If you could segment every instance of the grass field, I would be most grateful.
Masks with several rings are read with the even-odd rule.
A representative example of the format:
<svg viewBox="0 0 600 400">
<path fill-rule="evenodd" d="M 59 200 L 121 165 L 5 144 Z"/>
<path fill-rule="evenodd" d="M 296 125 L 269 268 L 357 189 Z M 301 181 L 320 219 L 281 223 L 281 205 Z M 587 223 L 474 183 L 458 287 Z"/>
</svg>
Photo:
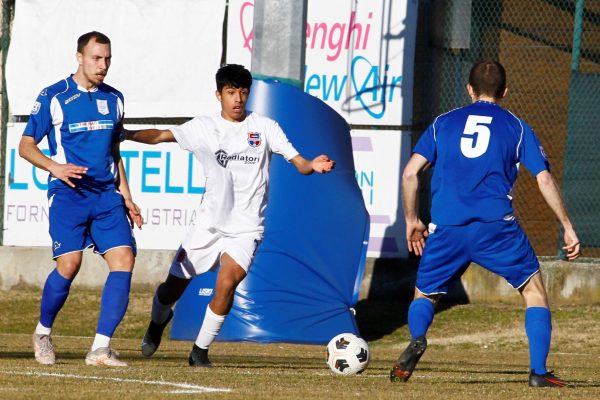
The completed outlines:
<svg viewBox="0 0 600 400">
<path fill-rule="evenodd" d="M 387 302 L 362 301 L 357 308 L 357 318 L 363 335 L 369 342 L 372 357 L 369 368 L 360 376 L 342 377 L 330 373 L 324 362 L 324 346 L 279 344 L 227 343 L 216 342 L 210 350 L 214 369 L 194 369 L 187 366 L 187 356 L 192 343 L 165 340 L 154 358 L 144 359 L 139 351 L 139 343 L 145 329 L 151 302 L 151 291 L 133 291 L 127 316 L 116 333 L 113 346 L 130 365 L 127 369 L 109 369 L 85 366 L 84 357 L 94 333 L 101 290 L 84 290 L 75 288 L 57 320 L 53 334 L 58 364 L 48 367 L 39 366 L 32 357 L 31 334 L 38 317 L 40 289 L 23 288 L 0 293 L 0 399 L 213 399 L 381 399 L 600 399 L 600 305 L 554 308 L 553 345 L 548 365 L 575 387 L 559 389 L 532 389 L 527 386 L 528 353 L 524 331 L 522 310 L 510 305 L 459 305 L 439 310 L 428 336 L 430 344 L 411 380 L 406 383 L 390 383 L 388 377 L 391 364 L 407 344 L 406 305 Z"/>
</svg>

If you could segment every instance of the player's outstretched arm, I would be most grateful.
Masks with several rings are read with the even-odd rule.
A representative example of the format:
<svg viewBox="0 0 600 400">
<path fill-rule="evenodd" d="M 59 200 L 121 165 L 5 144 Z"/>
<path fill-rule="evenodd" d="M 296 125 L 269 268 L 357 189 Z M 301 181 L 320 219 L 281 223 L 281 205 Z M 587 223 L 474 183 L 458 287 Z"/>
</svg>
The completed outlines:
<svg viewBox="0 0 600 400">
<path fill-rule="evenodd" d="M 156 144 L 166 142 L 176 142 L 175 138 L 173 134 L 170 130 L 148 129 L 139 130 L 135 131 L 123 129 L 124 135 L 125 140 L 130 140 L 142 143 L 149 144 Z"/>
<path fill-rule="evenodd" d="M 316 157 L 312 160 L 307 160 L 300 155 L 297 155 L 290 160 L 290 161 L 302 175 L 309 175 L 314 172 L 321 173 L 327 173 L 331 171 L 335 166 L 335 162 L 329 159 L 328 155 L 320 155 Z"/>
<path fill-rule="evenodd" d="M 406 235 L 408 250 L 419 256 L 422 255 L 425 247 L 425 239 L 428 235 L 427 228 L 418 217 L 418 203 L 419 173 L 428 166 L 428 162 L 426 158 L 416 153 L 412 155 L 403 172 L 402 179 L 403 194 L 402 198 L 406 224 Z"/>
<path fill-rule="evenodd" d="M 564 244 L 563 249 L 565 252 L 567 260 L 573 260 L 580 256 L 581 252 L 579 240 L 571 222 L 559 189 L 553 177 L 549 171 L 546 170 L 539 173 L 536 178 L 540 190 L 546 202 L 550 207 L 562 225 L 564 232 Z"/>
<path fill-rule="evenodd" d="M 72 164 L 59 164 L 42 153 L 37 146 L 34 138 L 30 136 L 22 136 L 19 146 L 19 155 L 35 166 L 48 172 L 53 176 L 71 187 L 75 187 L 75 183 L 70 180 L 74 179 L 80 179 L 87 171 L 89 168 Z"/>
</svg>

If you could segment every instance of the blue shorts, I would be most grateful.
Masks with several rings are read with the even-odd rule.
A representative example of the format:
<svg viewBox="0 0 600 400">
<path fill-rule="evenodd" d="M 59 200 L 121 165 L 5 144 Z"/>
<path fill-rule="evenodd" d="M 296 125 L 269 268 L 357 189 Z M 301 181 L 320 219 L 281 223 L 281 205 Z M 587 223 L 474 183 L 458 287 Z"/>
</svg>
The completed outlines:
<svg viewBox="0 0 600 400">
<path fill-rule="evenodd" d="M 52 241 L 53 259 L 68 253 L 81 251 L 93 245 L 96 253 L 104 254 L 111 249 L 119 247 L 130 247 L 136 253 L 135 239 L 127 217 L 123 199 L 120 193 L 113 188 L 101 191 L 88 191 L 67 188 L 48 191 L 49 211 L 49 231 Z"/>
<path fill-rule="evenodd" d="M 473 262 L 504 278 L 515 288 L 519 288 L 529 280 L 531 276 L 539 271 L 539 263 L 530 242 L 514 217 L 510 219 L 490 222 L 474 222 L 466 225 L 456 226 L 441 226 L 430 225 L 430 232 L 418 270 L 416 284 L 417 289 L 426 295 L 441 294 L 447 293 L 449 283 L 461 276 L 469 265 Z"/>
</svg>

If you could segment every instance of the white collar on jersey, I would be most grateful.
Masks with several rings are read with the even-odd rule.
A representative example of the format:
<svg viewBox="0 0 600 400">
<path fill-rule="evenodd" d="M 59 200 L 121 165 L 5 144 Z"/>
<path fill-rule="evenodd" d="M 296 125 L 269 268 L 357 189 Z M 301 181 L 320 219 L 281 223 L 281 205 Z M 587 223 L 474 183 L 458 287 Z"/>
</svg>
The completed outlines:
<svg viewBox="0 0 600 400">
<path fill-rule="evenodd" d="M 95 88 L 89 89 L 89 90 L 79 85 L 77 85 L 77 89 L 83 92 L 94 92 L 98 91 L 98 87 L 93 87 Z"/>
<path fill-rule="evenodd" d="M 483 100 L 476 100 L 476 103 L 480 103 L 494 105 L 498 105 L 497 103 L 489 101 Z"/>
</svg>

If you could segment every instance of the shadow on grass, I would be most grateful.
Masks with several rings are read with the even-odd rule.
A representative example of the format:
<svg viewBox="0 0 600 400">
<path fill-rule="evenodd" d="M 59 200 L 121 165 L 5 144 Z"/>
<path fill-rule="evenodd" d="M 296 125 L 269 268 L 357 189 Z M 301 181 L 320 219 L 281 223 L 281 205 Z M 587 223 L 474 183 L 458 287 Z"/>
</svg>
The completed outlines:
<svg viewBox="0 0 600 400">
<path fill-rule="evenodd" d="M 22 352 L 16 351 L 4 351 L 0 352 L 0 359 L 30 359 L 37 365 L 34 360 L 33 348 L 31 351 Z M 57 363 L 61 363 L 58 361 L 61 359 L 69 359 L 71 360 L 84 359 L 86 355 L 87 350 L 80 352 L 64 352 L 56 351 Z"/>
<path fill-rule="evenodd" d="M 359 301 L 356 306 L 356 320 L 361 335 L 366 341 L 376 340 L 394 332 L 407 324 L 408 308 L 413 297 L 419 258 L 411 257 L 407 259 L 387 259 L 381 258 L 374 261 L 367 298 Z M 436 314 L 444 311 L 456 305 L 470 303 L 460 279 L 456 278 L 450 286 L 447 295 L 443 296 L 436 306 Z"/>
</svg>

